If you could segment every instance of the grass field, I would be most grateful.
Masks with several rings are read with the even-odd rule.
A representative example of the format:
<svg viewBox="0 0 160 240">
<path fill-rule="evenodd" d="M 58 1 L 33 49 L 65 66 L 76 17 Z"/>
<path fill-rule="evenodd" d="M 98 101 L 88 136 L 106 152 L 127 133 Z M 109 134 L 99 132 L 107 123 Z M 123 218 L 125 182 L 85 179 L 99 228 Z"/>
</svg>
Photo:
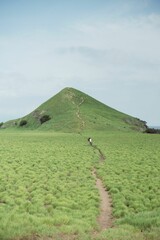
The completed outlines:
<svg viewBox="0 0 160 240">
<path fill-rule="evenodd" d="M 56 239 L 104 239 L 108 240 L 115 239 L 131 240 L 136 239 L 140 239 L 158 240 L 160 235 L 159 229 L 160 225 L 160 191 L 159 187 L 160 179 L 159 175 L 160 167 L 160 136 L 132 133 L 121 133 L 115 132 L 106 134 L 93 132 L 92 134 L 94 142 L 106 157 L 105 162 L 100 162 L 99 153 L 95 148 L 90 147 L 87 143 L 88 134 L 73 134 L 30 132 L 8 132 L 1 130 L 0 135 L 1 146 L 0 152 L 0 239 L 18 239 L 18 237 L 38 235 L 41 240 L 44 236 Z M 115 220 L 114 227 L 105 231 L 94 237 L 93 232 L 98 230 L 97 218 L 99 214 L 99 206 L 100 202 L 99 195 L 92 172 L 94 166 L 112 198 L 113 214 Z"/>
<path fill-rule="evenodd" d="M 112 198 L 113 210 L 113 214 L 116 219 L 116 223 L 122 231 L 122 237 L 117 238 L 115 239 L 159 239 L 160 233 L 160 150 L 159 152 L 160 144 L 160 135 L 152 135 L 136 133 L 137 134 L 126 133 L 128 134 L 121 133 L 111 134 L 107 136 L 101 136 L 101 140 L 97 143 L 101 145 L 101 149 L 106 156 L 105 162 L 97 167 L 98 168 L 98 172 L 104 183 Z M 105 233 L 108 240 L 110 235 L 114 235 L 116 231 L 120 234 L 118 230 L 113 229 Z M 128 224 L 132 228 L 133 236 L 128 229 Z M 124 233 L 128 234 L 130 235 L 125 238 Z M 135 231 L 139 232 L 136 238 Z"/>
</svg>

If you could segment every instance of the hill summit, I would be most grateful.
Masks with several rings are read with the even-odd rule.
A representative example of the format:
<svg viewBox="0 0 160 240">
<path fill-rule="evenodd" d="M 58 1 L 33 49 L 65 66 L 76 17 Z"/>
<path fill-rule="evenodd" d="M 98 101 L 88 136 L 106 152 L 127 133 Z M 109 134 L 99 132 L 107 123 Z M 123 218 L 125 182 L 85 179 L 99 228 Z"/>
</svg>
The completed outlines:
<svg viewBox="0 0 160 240">
<path fill-rule="evenodd" d="M 9 121 L 3 124 L 2 128 L 16 128 L 45 130 L 49 130 L 65 132 L 79 132 L 89 130 L 96 130 L 100 131 L 111 130 L 121 130 L 125 131 L 130 130 L 144 131 L 146 128 L 145 122 L 133 117 L 118 111 L 100 102 L 88 95 L 76 89 L 67 87 L 45 102 L 32 112 L 29 114 L 19 119 Z"/>
</svg>

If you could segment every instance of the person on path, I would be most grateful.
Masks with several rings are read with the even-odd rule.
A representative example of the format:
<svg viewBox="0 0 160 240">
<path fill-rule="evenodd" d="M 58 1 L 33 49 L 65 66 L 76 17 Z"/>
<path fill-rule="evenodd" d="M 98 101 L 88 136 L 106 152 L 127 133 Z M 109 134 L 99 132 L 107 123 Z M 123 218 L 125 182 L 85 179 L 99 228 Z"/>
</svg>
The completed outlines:
<svg viewBox="0 0 160 240">
<path fill-rule="evenodd" d="M 92 146 L 92 140 L 89 136 L 88 141 L 91 146 Z"/>
</svg>

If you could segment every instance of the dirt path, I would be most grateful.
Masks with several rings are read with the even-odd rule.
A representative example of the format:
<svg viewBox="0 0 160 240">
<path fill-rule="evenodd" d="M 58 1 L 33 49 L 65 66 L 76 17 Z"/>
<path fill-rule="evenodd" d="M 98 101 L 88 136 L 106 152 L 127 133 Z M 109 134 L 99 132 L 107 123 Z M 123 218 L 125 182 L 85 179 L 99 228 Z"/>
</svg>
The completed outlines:
<svg viewBox="0 0 160 240">
<path fill-rule="evenodd" d="M 111 200 L 108 193 L 103 185 L 102 181 L 97 177 L 96 170 L 94 169 L 92 173 L 96 181 L 96 186 L 99 191 L 100 199 L 101 199 L 100 208 L 100 214 L 97 220 L 98 220 L 98 223 L 101 230 L 102 231 L 106 229 L 111 227 L 112 225 L 112 215 Z"/>
<path fill-rule="evenodd" d="M 70 93 L 71 101 L 73 104 L 74 105 L 75 105 L 77 109 L 76 114 L 77 118 L 79 119 L 80 125 L 80 131 L 82 131 L 83 130 L 85 126 L 85 122 L 84 121 L 80 115 L 80 107 L 83 103 L 84 102 L 84 98 L 82 96 L 81 98 L 81 102 L 78 104 L 76 104 L 74 100 L 75 94 L 71 92 Z"/>
<path fill-rule="evenodd" d="M 108 193 L 103 185 L 103 184 L 100 178 L 98 178 L 96 171 L 96 169 L 94 169 L 92 173 L 94 177 L 96 182 L 96 186 L 99 192 L 101 204 L 100 202 L 100 214 L 97 220 L 101 231 L 111 227 L 112 225 L 112 215 L 111 200 Z M 85 126 L 85 122 L 84 121 L 80 115 L 80 106 L 84 103 L 84 99 L 82 98 L 81 97 L 81 102 L 78 104 L 75 103 L 74 98 L 75 94 L 71 93 L 71 100 L 72 102 L 76 107 L 77 108 L 76 115 L 79 120 L 81 124 L 80 128 L 81 132 L 83 130 Z M 92 145 L 93 149 L 96 149 L 99 153 L 99 159 L 101 163 L 106 159 L 105 155 L 102 152 L 100 148 L 95 145 Z"/>
<path fill-rule="evenodd" d="M 76 114 L 78 119 L 79 119 L 81 123 L 81 127 L 82 131 L 85 125 L 85 123 L 83 119 L 81 118 L 80 113 L 80 109 L 79 108 L 82 103 L 83 105 L 84 100 L 82 97 L 81 101 L 77 106 L 77 110 Z"/>
<path fill-rule="evenodd" d="M 95 167 L 92 173 L 96 181 L 96 186 L 99 192 L 101 202 L 100 205 L 100 214 L 97 220 L 101 231 L 102 231 L 108 228 L 112 227 L 113 223 L 112 213 L 112 209 L 111 205 L 112 205 L 111 199 L 108 193 L 101 180 L 98 176 L 96 172 L 96 171 Z M 98 146 L 94 145 L 93 148 L 97 150 L 99 153 L 99 160 L 101 165 L 106 158 L 106 157 L 102 152 L 100 148 Z"/>
<path fill-rule="evenodd" d="M 95 145 L 93 145 L 93 148 L 97 150 L 99 153 L 100 158 L 99 158 L 101 162 L 105 160 L 106 158 L 106 157 L 102 152 L 100 149 L 101 148 L 99 148 Z"/>
</svg>

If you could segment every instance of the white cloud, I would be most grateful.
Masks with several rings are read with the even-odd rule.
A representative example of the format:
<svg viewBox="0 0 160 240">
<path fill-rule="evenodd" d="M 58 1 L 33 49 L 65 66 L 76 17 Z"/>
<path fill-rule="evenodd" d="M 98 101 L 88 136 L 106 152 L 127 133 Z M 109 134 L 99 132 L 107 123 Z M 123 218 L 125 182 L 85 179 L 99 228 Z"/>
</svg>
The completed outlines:
<svg viewBox="0 0 160 240">
<path fill-rule="evenodd" d="M 24 36 L 16 36 L 8 38 L 0 37 L 0 49 L 1 53 L 0 60 L 0 107 L 2 107 L 4 100 L 7 96 L 9 102 L 18 97 L 23 100 L 25 97 L 32 98 L 37 104 L 42 102 L 42 96 L 47 98 L 53 95 L 62 88 L 66 86 L 73 86 L 85 91 L 89 94 L 93 93 L 95 97 L 100 99 L 107 104 L 116 103 L 118 108 L 126 104 L 126 110 L 139 104 L 136 100 L 136 90 L 139 86 L 144 99 L 143 107 L 137 106 L 137 114 L 144 109 L 144 103 L 149 104 L 149 99 L 146 91 L 143 86 L 147 89 L 152 85 L 156 90 L 160 83 L 159 81 L 160 77 L 160 50 L 159 46 L 160 38 L 160 16 L 154 14 L 146 16 L 119 20 L 107 19 L 102 21 L 92 20 L 92 23 L 86 20 L 82 22 L 78 22 L 71 26 L 62 33 L 56 36 L 50 32 L 46 31 L 33 33 L 28 33 Z M 29 101 L 30 109 L 33 110 L 34 101 Z M 152 99 L 153 105 L 154 95 L 151 91 Z M 40 99 L 35 101 L 35 96 Z M 121 96 L 122 102 L 118 100 Z M 136 87 L 132 87 L 134 82 Z M 23 106 L 21 110 L 23 115 Z M 155 102 L 159 99 L 156 97 Z M 8 110 L 10 105 L 7 105 Z M 108 92 L 108 89 L 112 90 Z M 118 102 L 121 102 L 121 106 Z"/>
</svg>

